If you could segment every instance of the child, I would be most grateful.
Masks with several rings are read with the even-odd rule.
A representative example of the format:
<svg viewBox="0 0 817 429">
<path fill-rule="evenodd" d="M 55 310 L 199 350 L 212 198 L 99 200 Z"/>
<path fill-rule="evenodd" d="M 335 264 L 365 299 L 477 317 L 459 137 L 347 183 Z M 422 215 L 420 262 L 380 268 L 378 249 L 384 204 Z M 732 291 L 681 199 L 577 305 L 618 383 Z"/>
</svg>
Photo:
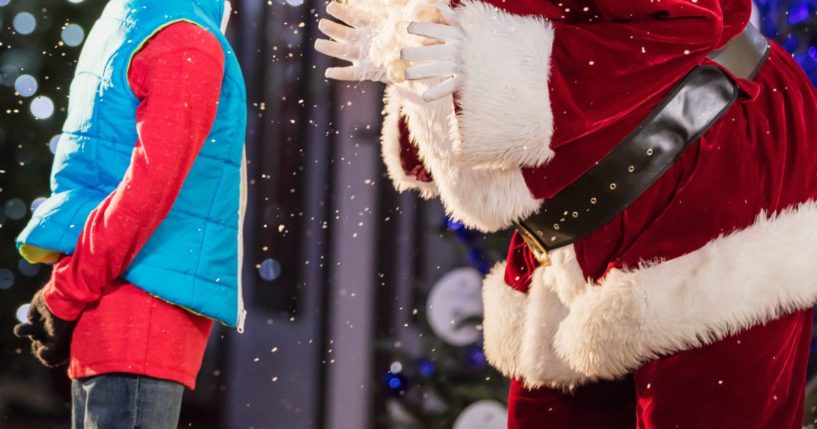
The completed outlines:
<svg viewBox="0 0 817 429">
<path fill-rule="evenodd" d="M 67 363 L 72 381 L 73 427 L 78 429 L 113 428 L 177 428 L 184 386 L 193 389 L 214 319 L 241 330 L 244 314 L 239 287 L 242 163 L 246 115 L 244 82 L 236 57 L 221 30 L 229 16 L 229 4 L 221 0 L 111 0 L 93 28 L 82 51 L 70 93 L 70 102 L 52 173 L 52 196 L 37 209 L 18 241 L 21 253 L 32 262 L 55 261 L 52 278 L 30 303 L 29 322 L 15 327 L 15 334 L 31 338 L 33 354 L 49 367 Z"/>
</svg>

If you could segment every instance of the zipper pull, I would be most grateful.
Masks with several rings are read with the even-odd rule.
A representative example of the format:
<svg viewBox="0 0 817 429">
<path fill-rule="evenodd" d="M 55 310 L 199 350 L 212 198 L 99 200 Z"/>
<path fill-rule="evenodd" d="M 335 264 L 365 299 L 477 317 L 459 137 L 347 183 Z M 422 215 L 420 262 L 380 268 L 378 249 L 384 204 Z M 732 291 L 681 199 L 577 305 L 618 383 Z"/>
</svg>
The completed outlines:
<svg viewBox="0 0 817 429">
<path fill-rule="evenodd" d="M 242 334 L 244 333 L 244 329 L 247 313 L 246 309 L 241 309 L 238 315 L 237 331 L 238 333 Z"/>
</svg>

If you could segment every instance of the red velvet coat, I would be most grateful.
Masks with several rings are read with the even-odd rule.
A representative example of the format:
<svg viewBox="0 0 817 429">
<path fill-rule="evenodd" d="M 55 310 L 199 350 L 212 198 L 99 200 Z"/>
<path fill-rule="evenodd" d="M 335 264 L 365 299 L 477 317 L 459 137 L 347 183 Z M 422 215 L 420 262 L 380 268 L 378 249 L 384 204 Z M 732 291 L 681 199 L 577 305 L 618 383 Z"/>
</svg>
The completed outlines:
<svg viewBox="0 0 817 429">
<path fill-rule="evenodd" d="M 808 80 L 786 53 L 776 45 L 754 82 L 738 80 L 742 93 L 738 103 L 653 186 L 620 215 L 583 241 L 553 253 L 551 267 L 539 267 L 520 237 L 513 238 L 508 261 L 497 266 L 485 281 L 485 349 L 491 364 L 515 380 L 510 397 L 510 428 L 800 428 L 812 306 L 817 299 L 817 148 L 812 137 L 817 129 L 817 98 Z M 495 231 L 535 212 L 543 201 L 579 177 L 643 120 L 681 78 L 744 28 L 750 16 L 750 0 L 494 0 L 461 2 L 452 21 L 466 33 L 461 49 L 464 83 L 456 98 L 427 103 L 419 96 L 430 83 L 400 83 L 387 88 L 382 153 L 397 189 L 418 189 L 426 197 L 439 196 L 450 215 L 479 230 Z M 408 38 L 392 43 L 396 46 L 417 43 Z"/>
</svg>

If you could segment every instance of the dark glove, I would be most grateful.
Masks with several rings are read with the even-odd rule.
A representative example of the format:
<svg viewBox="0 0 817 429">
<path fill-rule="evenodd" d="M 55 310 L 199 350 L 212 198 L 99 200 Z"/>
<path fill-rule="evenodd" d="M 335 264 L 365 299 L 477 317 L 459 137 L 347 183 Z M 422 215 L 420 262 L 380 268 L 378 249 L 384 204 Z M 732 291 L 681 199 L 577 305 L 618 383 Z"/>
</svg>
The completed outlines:
<svg viewBox="0 0 817 429">
<path fill-rule="evenodd" d="M 20 338 L 26 337 L 30 339 L 32 352 L 37 359 L 47 367 L 57 367 L 67 363 L 70 355 L 70 344 L 75 322 L 65 321 L 57 317 L 48 309 L 43 298 L 42 290 L 35 294 L 31 302 L 27 316 L 28 322 L 19 324 L 14 327 L 14 335 Z"/>
</svg>

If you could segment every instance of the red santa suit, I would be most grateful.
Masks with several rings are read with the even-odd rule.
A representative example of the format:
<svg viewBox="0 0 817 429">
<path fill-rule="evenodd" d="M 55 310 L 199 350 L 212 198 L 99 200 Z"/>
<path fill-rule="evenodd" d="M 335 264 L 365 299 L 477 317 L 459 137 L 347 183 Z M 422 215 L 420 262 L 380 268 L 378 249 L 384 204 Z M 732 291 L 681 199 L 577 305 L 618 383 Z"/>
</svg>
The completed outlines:
<svg viewBox="0 0 817 429">
<path fill-rule="evenodd" d="M 553 252 L 551 266 L 540 266 L 520 236 L 513 237 L 508 260 L 495 267 L 484 283 L 486 356 L 495 367 L 514 380 L 509 397 L 510 428 L 801 428 L 812 305 L 817 299 L 817 147 L 812 140 L 817 128 L 817 99 L 809 81 L 785 51 L 774 44 L 769 58 L 752 81 L 737 79 L 741 97 L 704 136 L 692 144 L 662 177 L 622 213 L 587 238 Z M 397 189 L 418 189 L 424 197 L 439 197 L 450 216 L 484 232 L 502 229 L 536 212 L 540 205 L 590 169 L 641 122 L 685 75 L 701 64 L 715 64 L 706 57 L 742 31 L 750 17 L 751 0 L 488 0 L 460 2 L 450 20 L 465 33 L 461 47 L 463 85 L 455 96 L 428 103 L 420 95 L 435 82 L 394 83 L 387 88 L 382 153 Z"/>
</svg>

